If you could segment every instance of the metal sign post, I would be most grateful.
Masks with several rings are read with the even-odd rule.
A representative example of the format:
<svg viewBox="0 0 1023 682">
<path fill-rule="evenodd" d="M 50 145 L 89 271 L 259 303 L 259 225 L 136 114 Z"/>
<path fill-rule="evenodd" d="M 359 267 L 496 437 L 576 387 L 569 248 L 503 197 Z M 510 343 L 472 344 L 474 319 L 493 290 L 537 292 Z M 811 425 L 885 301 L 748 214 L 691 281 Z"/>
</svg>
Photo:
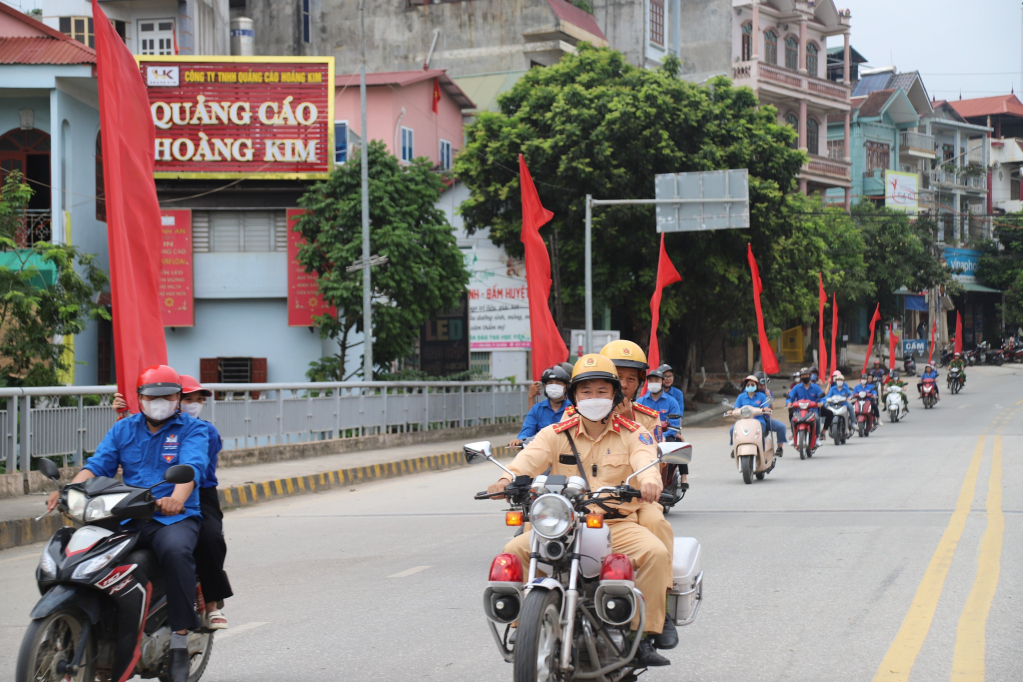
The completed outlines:
<svg viewBox="0 0 1023 682">
<path fill-rule="evenodd" d="M 587 193 L 585 208 L 585 353 L 595 352 L 593 347 L 592 296 L 592 260 L 591 239 L 592 207 L 610 205 L 656 205 L 656 232 L 702 231 L 749 228 L 749 186 L 747 168 L 731 170 L 665 174 L 655 176 L 655 199 L 595 200 Z"/>
</svg>

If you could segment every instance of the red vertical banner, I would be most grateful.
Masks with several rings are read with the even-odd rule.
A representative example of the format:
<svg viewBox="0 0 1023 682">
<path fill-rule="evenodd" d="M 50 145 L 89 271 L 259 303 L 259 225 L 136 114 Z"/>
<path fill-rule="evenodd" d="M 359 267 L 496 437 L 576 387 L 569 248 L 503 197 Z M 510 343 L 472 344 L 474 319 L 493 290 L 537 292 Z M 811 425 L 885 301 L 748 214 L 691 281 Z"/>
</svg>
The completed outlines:
<svg viewBox="0 0 1023 682">
<path fill-rule="evenodd" d="M 833 305 L 832 314 L 831 349 L 831 353 L 830 364 L 828 374 L 828 382 L 831 382 L 833 375 L 837 369 L 837 352 L 836 345 L 838 325 L 837 292 L 833 292 L 832 307 Z"/>
<path fill-rule="evenodd" d="M 861 370 L 861 374 L 866 373 L 867 368 L 874 343 L 876 322 L 880 321 L 879 302 L 870 321 L 868 344 L 864 361 L 863 366 Z"/>
<path fill-rule="evenodd" d="M 288 325 L 310 327 L 316 325 L 313 317 L 335 312 L 331 306 L 326 305 L 318 289 L 317 276 L 312 273 L 307 273 L 302 265 L 297 262 L 298 249 L 305 243 L 300 233 L 294 231 L 295 222 L 305 213 L 305 209 L 287 209 L 286 216 L 288 231 Z"/>
<path fill-rule="evenodd" d="M 930 347 L 929 352 L 928 363 L 931 363 L 933 361 L 934 347 L 935 336 L 936 330 L 937 318 L 935 317 L 932 326 L 930 338 Z"/>
<path fill-rule="evenodd" d="M 819 272 L 819 313 L 818 334 L 819 338 L 818 343 L 819 350 L 818 355 L 818 379 L 824 381 L 825 377 L 823 375 L 828 370 L 828 365 L 827 350 L 825 344 L 824 319 L 824 313 L 827 302 L 827 297 L 823 285 L 822 276 Z"/>
<path fill-rule="evenodd" d="M 191 210 L 161 210 L 161 251 L 160 306 L 164 327 L 193 327 L 194 321 L 193 249 L 192 245 Z"/>
<path fill-rule="evenodd" d="M 894 331 L 894 325 L 892 324 L 889 329 L 889 370 L 894 370 L 895 368 L 897 346 L 899 338 Z"/>
</svg>

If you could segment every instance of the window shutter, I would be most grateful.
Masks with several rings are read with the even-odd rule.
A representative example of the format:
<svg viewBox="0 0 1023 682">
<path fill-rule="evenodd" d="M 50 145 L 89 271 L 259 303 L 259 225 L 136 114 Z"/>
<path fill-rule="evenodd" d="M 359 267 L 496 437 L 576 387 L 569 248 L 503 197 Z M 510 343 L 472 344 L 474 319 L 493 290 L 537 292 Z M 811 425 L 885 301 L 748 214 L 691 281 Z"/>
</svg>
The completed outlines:
<svg viewBox="0 0 1023 682">
<path fill-rule="evenodd" d="M 272 245 L 274 218 L 274 212 L 264 211 L 244 211 L 241 217 L 242 248 L 238 249 L 247 252 L 268 252 L 273 250 Z"/>
<path fill-rule="evenodd" d="M 209 212 L 203 211 L 192 211 L 193 253 L 208 253 L 210 250 L 210 225 Z"/>
<path fill-rule="evenodd" d="M 238 252 L 242 250 L 242 212 L 230 211 L 214 211 L 209 213 L 209 232 L 210 236 L 209 245 L 210 252 Z"/>
<path fill-rule="evenodd" d="M 251 358 L 251 383 L 267 383 L 267 358 Z"/>
<path fill-rule="evenodd" d="M 282 252 L 287 252 L 288 237 L 287 232 L 288 227 L 287 222 L 286 212 L 280 211 L 274 213 L 274 236 L 273 251 Z"/>
<path fill-rule="evenodd" d="M 219 360 L 216 358 L 200 358 L 200 384 L 220 383 L 219 370 Z"/>
</svg>

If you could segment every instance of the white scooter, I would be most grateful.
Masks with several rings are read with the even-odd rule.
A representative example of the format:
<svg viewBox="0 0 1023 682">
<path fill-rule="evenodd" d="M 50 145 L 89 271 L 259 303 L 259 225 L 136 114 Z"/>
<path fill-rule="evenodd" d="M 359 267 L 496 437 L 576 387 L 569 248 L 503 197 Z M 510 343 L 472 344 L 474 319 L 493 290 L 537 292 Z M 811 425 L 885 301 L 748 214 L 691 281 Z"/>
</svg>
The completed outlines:
<svg viewBox="0 0 1023 682">
<path fill-rule="evenodd" d="M 844 397 L 835 395 L 826 400 L 827 407 L 832 412 L 833 416 L 830 429 L 830 435 L 834 444 L 837 445 L 845 444 L 848 438 L 852 434 L 850 413 L 848 399 Z"/>
<path fill-rule="evenodd" d="M 905 415 L 905 411 L 902 398 L 903 394 L 902 387 L 892 384 L 885 390 L 886 396 L 886 409 L 889 415 L 890 421 L 893 423 L 900 421 Z"/>
<path fill-rule="evenodd" d="M 754 474 L 757 480 L 763 480 L 766 474 L 771 472 L 775 466 L 776 446 L 774 432 L 770 430 L 763 435 L 763 425 L 758 417 L 765 413 L 763 409 L 748 405 L 733 410 L 725 414 L 738 419 L 733 428 L 731 457 L 736 460 L 737 468 L 741 471 L 744 483 L 751 484 Z"/>
</svg>

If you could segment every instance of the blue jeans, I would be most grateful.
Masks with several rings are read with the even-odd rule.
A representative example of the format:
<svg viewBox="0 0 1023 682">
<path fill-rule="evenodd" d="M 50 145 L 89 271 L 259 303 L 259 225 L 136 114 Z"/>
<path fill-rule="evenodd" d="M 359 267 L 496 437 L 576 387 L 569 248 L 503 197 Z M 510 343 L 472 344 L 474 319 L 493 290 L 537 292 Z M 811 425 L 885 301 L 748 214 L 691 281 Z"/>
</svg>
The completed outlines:
<svg viewBox="0 0 1023 682">
<path fill-rule="evenodd" d="M 787 442 L 787 431 L 784 423 L 772 418 L 771 421 L 771 429 L 776 435 L 776 444 L 780 445 Z"/>
</svg>

